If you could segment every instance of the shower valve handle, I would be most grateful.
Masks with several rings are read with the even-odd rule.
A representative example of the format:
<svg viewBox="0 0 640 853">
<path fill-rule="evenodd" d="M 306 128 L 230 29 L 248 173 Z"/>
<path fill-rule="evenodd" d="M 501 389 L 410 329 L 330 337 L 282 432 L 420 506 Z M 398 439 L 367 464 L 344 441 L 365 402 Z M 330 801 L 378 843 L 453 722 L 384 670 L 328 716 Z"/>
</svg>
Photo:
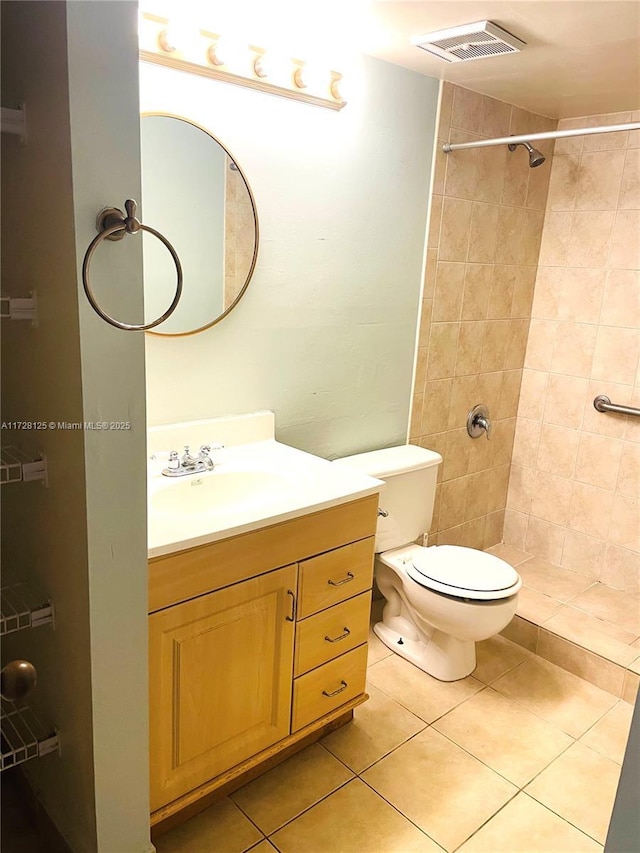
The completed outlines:
<svg viewBox="0 0 640 853">
<path fill-rule="evenodd" d="M 488 408 L 481 404 L 474 406 L 469 413 L 467 419 L 467 431 L 471 438 L 478 438 L 484 432 L 488 440 L 491 437 L 492 427 Z"/>
</svg>

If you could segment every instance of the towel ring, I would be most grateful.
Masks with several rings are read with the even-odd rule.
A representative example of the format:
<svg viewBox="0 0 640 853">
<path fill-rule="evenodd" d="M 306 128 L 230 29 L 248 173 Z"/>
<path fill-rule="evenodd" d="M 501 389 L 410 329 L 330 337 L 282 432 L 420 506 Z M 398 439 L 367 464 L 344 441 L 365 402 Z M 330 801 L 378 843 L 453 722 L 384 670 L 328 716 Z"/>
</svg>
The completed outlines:
<svg viewBox="0 0 640 853">
<path fill-rule="evenodd" d="M 167 319 L 175 310 L 181 297 L 183 285 L 183 274 L 179 257 L 170 242 L 158 231 L 141 223 L 135 216 L 136 210 L 136 202 L 129 198 L 125 203 L 126 215 L 118 208 L 105 208 L 98 214 L 96 223 L 99 233 L 90 244 L 83 259 L 82 274 L 83 286 L 88 300 L 95 312 L 106 322 L 119 329 L 130 331 L 144 331 L 155 327 Z M 144 230 L 153 235 L 163 243 L 171 255 L 176 267 L 177 277 L 176 293 L 167 310 L 157 320 L 144 324 L 130 324 L 124 323 L 110 316 L 98 305 L 91 288 L 89 276 L 89 267 L 94 252 L 99 244 L 106 239 L 114 241 L 122 239 L 126 234 L 134 234 Z"/>
</svg>

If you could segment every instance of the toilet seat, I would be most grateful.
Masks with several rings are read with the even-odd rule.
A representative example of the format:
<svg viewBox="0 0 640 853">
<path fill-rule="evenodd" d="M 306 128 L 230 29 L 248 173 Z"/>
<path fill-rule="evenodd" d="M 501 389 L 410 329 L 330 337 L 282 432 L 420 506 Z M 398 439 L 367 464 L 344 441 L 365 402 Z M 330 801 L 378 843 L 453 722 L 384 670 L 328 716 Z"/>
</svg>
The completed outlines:
<svg viewBox="0 0 640 853">
<path fill-rule="evenodd" d="M 492 554 L 465 547 L 444 545 L 416 549 L 405 566 L 406 572 L 410 578 L 425 588 L 459 598 L 482 600 L 497 600 L 515 595 L 521 587 L 522 583 L 518 574 L 512 566 Z"/>
</svg>

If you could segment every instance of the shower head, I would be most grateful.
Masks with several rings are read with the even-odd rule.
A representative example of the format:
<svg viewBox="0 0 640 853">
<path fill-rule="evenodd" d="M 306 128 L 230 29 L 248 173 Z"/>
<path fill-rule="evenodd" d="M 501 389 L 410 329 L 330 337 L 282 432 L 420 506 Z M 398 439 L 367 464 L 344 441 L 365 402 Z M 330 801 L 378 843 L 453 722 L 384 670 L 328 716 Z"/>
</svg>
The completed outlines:
<svg viewBox="0 0 640 853">
<path fill-rule="evenodd" d="M 533 168 L 538 166 L 545 162 L 545 157 L 541 152 L 534 148 L 527 142 L 508 144 L 509 151 L 515 151 L 517 145 L 521 145 L 525 147 L 529 155 L 529 166 Z"/>
</svg>

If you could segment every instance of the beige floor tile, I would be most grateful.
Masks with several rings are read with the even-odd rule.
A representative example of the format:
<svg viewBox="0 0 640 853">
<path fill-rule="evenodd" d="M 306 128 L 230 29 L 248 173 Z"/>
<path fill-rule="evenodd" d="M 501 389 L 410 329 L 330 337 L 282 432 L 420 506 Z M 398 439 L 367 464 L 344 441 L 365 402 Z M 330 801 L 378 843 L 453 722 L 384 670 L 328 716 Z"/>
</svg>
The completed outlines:
<svg viewBox="0 0 640 853">
<path fill-rule="evenodd" d="M 384 598 L 376 598 L 372 600 L 369 634 L 368 637 L 368 667 L 394 653 L 377 637 L 373 630 L 373 626 L 382 619 L 382 611 L 386 602 Z"/>
<path fill-rule="evenodd" d="M 631 648 L 630 641 L 634 635 L 609 622 L 569 605 L 564 605 L 550 618 L 544 622 L 544 628 L 616 663 L 626 666 L 637 656 L 635 649 Z"/>
<path fill-rule="evenodd" d="M 633 714 L 633 707 L 628 703 L 621 701 L 580 738 L 580 742 L 619 764 L 623 761 Z"/>
<path fill-rule="evenodd" d="M 500 634 L 502 636 L 510 641 L 515 643 L 532 652 L 536 653 L 539 631 L 539 626 L 523 618 L 516 615 Z"/>
<path fill-rule="evenodd" d="M 484 686 L 472 676 L 462 680 L 453 682 L 441 682 L 419 669 L 409 662 L 394 654 L 368 668 L 368 680 L 377 688 L 426 722 L 432 722 L 475 693 Z"/>
<path fill-rule="evenodd" d="M 433 727 L 518 787 L 523 787 L 545 767 L 574 742 L 570 736 L 538 717 L 521 705 L 488 688 L 473 697 L 434 723 Z"/>
<path fill-rule="evenodd" d="M 534 556 L 529 560 L 519 565 L 517 569 L 525 585 L 560 601 L 567 601 L 575 597 L 593 584 L 593 580 L 577 573 L 564 569 Z"/>
<path fill-rule="evenodd" d="M 353 775 L 347 768 L 319 744 L 313 744 L 275 768 L 231 794 L 233 800 L 267 836 L 347 782 Z"/>
<path fill-rule="evenodd" d="M 263 835 L 250 821 L 235 804 L 228 799 L 224 799 L 190 820 L 154 841 L 157 853 L 201 853 L 205 850 L 209 853 L 243 853 L 262 839 Z"/>
<path fill-rule="evenodd" d="M 513 670 L 492 683 L 492 688 L 512 699 L 519 702 L 531 711 L 574 737 L 580 736 L 618 702 L 616 697 L 564 670 L 536 656 L 532 657 Z"/>
<path fill-rule="evenodd" d="M 638 638 L 630 645 L 635 648 L 640 648 L 640 638 Z"/>
<path fill-rule="evenodd" d="M 600 843 L 604 844 L 613 806 L 621 768 L 618 764 L 580 743 L 576 742 L 525 788 L 528 794 L 595 839 Z"/>
<path fill-rule="evenodd" d="M 454 850 L 495 813 L 518 791 L 515 787 L 432 728 L 428 728 L 368 770 L 363 775 L 364 780 L 408 818 L 448 851 Z"/>
<path fill-rule="evenodd" d="M 371 666 L 381 660 L 389 656 L 394 653 L 375 635 L 372 628 L 370 628 L 368 638 L 368 666 Z"/>
<path fill-rule="evenodd" d="M 575 597 L 571 602 L 572 606 L 590 613 L 600 618 L 615 624 L 637 637 L 640 632 L 640 602 L 622 591 L 613 589 L 602 584 L 598 583 Z"/>
<path fill-rule="evenodd" d="M 624 678 L 627 671 L 624 667 L 610 661 L 595 653 L 557 635 L 549 631 L 543 626 L 539 631 L 536 655 L 613 695 L 619 697 L 622 693 Z"/>
<path fill-rule="evenodd" d="M 250 850 L 250 853 L 276 853 L 276 848 L 265 838 L 264 840 Z"/>
<path fill-rule="evenodd" d="M 517 615 L 537 625 L 543 624 L 555 614 L 556 614 L 562 605 L 561 601 L 525 585 L 521 589 L 518 597 L 517 610 Z"/>
<path fill-rule="evenodd" d="M 532 555 L 526 552 L 505 543 L 501 543 L 487 549 L 488 552 L 493 554 L 508 563 L 514 567 L 531 558 Z"/>
<path fill-rule="evenodd" d="M 373 686 L 367 686 L 370 700 L 355 709 L 353 721 L 322 739 L 321 744 L 354 772 L 359 773 L 420 731 L 425 728 L 426 723 Z"/>
<path fill-rule="evenodd" d="M 477 664 L 472 676 L 482 682 L 487 684 L 509 671 L 529 657 L 530 653 L 521 646 L 497 635 L 489 639 L 476 644 L 476 656 Z"/>
<path fill-rule="evenodd" d="M 281 853 L 358 853 L 441 853 L 441 848 L 393 808 L 359 779 L 355 779 L 276 833 L 271 839 Z"/>
<path fill-rule="evenodd" d="M 622 694 L 622 699 L 626 702 L 633 704 L 635 704 L 640 687 L 640 676 L 628 670 L 625 675 Z"/>
<path fill-rule="evenodd" d="M 458 853 L 597 853 L 602 850 L 602 846 L 551 811 L 524 793 L 520 793 L 460 848 Z"/>
</svg>

